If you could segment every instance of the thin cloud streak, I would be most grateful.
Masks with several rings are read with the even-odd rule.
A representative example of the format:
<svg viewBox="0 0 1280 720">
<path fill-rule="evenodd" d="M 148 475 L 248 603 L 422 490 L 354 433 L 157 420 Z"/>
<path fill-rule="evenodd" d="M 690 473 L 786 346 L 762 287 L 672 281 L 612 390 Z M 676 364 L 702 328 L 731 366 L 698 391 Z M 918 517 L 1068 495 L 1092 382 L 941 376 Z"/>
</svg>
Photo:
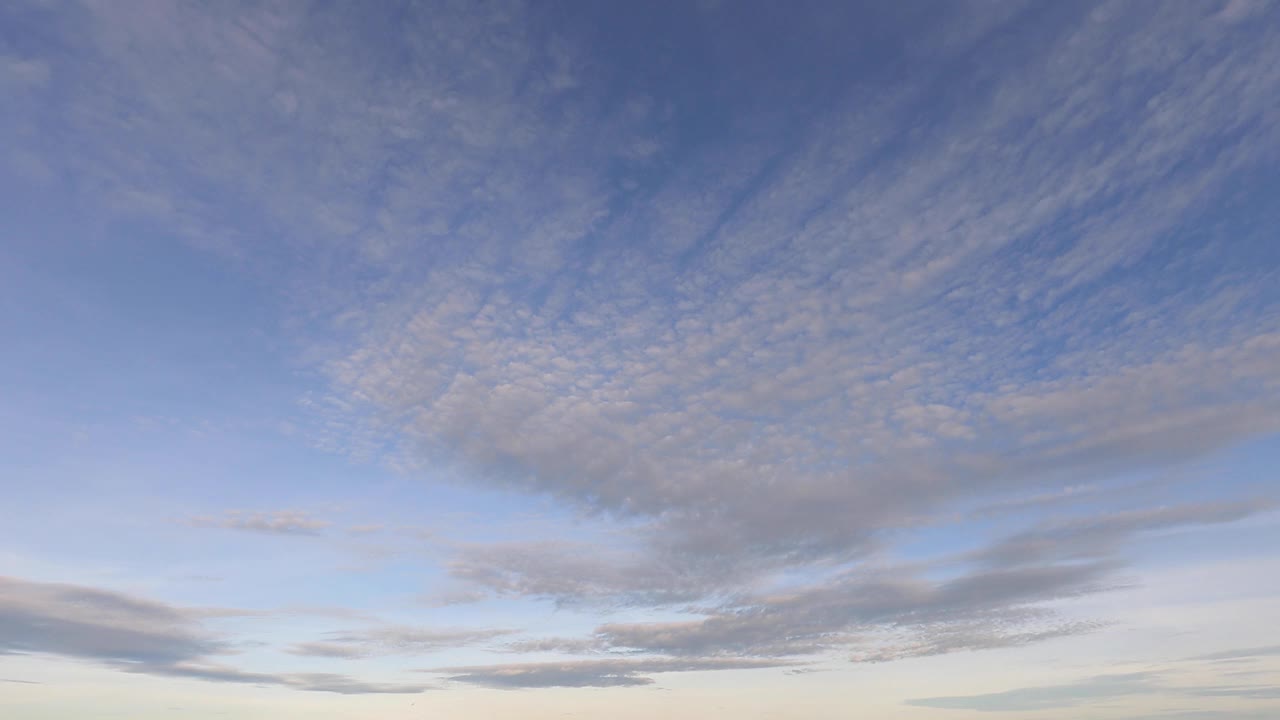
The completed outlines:
<svg viewBox="0 0 1280 720">
<path fill-rule="evenodd" d="M 313 517 L 304 511 L 287 510 L 270 512 L 229 510 L 222 517 L 202 516 L 189 518 L 186 522 L 192 527 L 240 530 L 267 534 L 288 535 L 318 535 L 333 523 Z"/>
<path fill-rule="evenodd" d="M 650 685 L 655 681 L 648 675 L 677 672 L 692 672 L 716 670 L 764 669 L 788 666 L 794 664 L 786 661 L 749 659 L 717 659 L 646 658 L 642 659 L 607 659 L 536 663 L 437 668 L 428 672 L 447 675 L 450 681 L 507 689 L 547 687 L 609 687 Z"/>
<path fill-rule="evenodd" d="M 200 621 L 211 614 L 206 610 L 183 608 L 105 590 L 74 585 L 35 582 L 0 576 L 0 653 L 38 653 L 92 661 L 109 668 L 136 674 L 271 686 L 347 694 L 421 692 L 427 685 L 368 683 L 343 675 L 323 673 L 272 673 L 250 672 L 215 662 L 213 658 L 234 653 L 233 644 L 203 628 Z"/>
<path fill-rule="evenodd" d="M 324 640 L 294 644 L 287 651 L 296 655 L 350 659 L 385 656 L 415 656 L 472 645 L 512 634 L 512 630 L 486 630 L 432 629 L 409 627 L 382 627 L 365 630 L 332 632 L 326 635 Z"/>
</svg>

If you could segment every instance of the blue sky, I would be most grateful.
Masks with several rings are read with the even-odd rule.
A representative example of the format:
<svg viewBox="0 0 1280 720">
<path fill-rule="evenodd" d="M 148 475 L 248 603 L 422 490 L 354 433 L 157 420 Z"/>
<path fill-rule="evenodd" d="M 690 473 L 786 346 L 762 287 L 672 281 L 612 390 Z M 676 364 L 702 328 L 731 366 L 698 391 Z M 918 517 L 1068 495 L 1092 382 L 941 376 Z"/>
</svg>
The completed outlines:
<svg viewBox="0 0 1280 720">
<path fill-rule="evenodd" d="M 1280 6 L 1264 1 L 1099 3 L 357 3 L 19 2 L 0 7 L 0 491 L 0 706 L 6 717 L 508 717 L 975 718 L 1252 720 L 1280 713 L 1280 567 L 1276 477 L 1280 397 Z"/>
</svg>

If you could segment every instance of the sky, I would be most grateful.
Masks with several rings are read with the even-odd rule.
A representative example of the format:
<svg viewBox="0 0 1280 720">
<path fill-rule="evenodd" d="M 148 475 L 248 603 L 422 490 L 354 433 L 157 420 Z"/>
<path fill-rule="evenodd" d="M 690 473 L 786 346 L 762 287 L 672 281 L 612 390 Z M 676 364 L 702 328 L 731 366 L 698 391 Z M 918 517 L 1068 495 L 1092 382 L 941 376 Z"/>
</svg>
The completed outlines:
<svg viewBox="0 0 1280 720">
<path fill-rule="evenodd" d="M 15 720 L 554 718 L 1258 720 L 1280 716 L 1280 3 L 1257 0 L 782 2 L 356 2 L 13 0 L 0 8 L 0 715 Z"/>
</svg>

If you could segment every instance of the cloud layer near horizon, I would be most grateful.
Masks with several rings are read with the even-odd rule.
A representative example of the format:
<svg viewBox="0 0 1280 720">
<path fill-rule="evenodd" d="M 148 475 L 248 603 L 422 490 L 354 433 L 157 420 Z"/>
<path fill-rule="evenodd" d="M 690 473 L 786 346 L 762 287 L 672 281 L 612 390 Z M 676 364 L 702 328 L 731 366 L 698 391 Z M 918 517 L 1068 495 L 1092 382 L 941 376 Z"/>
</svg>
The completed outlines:
<svg viewBox="0 0 1280 720">
<path fill-rule="evenodd" d="M 294 673 L 282 674 L 244 671 L 216 661 L 216 657 L 235 653 L 232 644 L 203 628 L 200 620 L 211 612 L 173 606 L 101 589 L 71 585 L 32 582 L 0 576 L 0 653 L 42 653 L 92 661 L 126 672 L 171 677 L 272 686 L 347 694 L 382 693 L 417 693 L 427 685 L 367 683 L 336 673 Z"/>
</svg>

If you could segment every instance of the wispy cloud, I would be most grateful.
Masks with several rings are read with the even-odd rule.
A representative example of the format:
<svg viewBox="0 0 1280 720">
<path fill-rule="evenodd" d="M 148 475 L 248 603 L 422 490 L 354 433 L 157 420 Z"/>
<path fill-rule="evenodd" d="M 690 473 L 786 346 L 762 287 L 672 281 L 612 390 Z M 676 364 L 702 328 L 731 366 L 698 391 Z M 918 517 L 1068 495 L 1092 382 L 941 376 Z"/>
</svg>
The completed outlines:
<svg viewBox="0 0 1280 720">
<path fill-rule="evenodd" d="M 1077 560 L 1113 554 L 1126 540 L 1135 535 L 1159 530 L 1205 524 L 1233 522 L 1274 507 L 1272 501 L 1257 500 L 1160 507 L 1099 516 L 1095 515 L 1056 522 L 1011 536 L 983 550 L 978 556 L 982 561 L 997 565 L 1013 565 L 1059 560 Z"/>
<path fill-rule="evenodd" d="M 1097 676 L 1068 684 L 1023 688 L 1002 692 L 967 696 L 939 697 L 910 700 L 909 704 L 922 707 L 999 712 L 1021 712 L 1072 707 L 1101 699 L 1110 699 L 1135 695 L 1156 694 L 1164 689 L 1152 673 L 1135 673 Z"/>
<path fill-rule="evenodd" d="M 697 659 L 677 658 L 648 658 L 644 659 L 607 659 L 440 668 L 429 671 L 445 675 L 452 681 L 501 688 L 574 687 L 604 687 L 649 685 L 653 683 L 652 674 L 733 669 L 762 669 L 790 665 L 786 661 L 754 659 L 710 658 Z"/>
<path fill-rule="evenodd" d="M 305 691 L 326 692 L 348 695 L 373 694 L 416 694 L 428 689 L 429 685 L 417 684 L 371 683 L 358 680 L 345 675 L 329 673 L 297 673 L 285 674 L 249 672 L 217 664 L 181 662 L 167 665 L 125 665 L 118 668 L 127 672 L 219 682 L 242 683 L 265 686 L 278 686 Z"/>
<path fill-rule="evenodd" d="M 0 638 L 0 648 L 8 652 L 46 652 L 109 662 L 163 665 L 227 651 L 225 643 L 201 629 L 195 612 L 112 592 L 79 586 L 30 582 L 15 578 L 0 578 L 0 610 L 6 631 Z"/>
<path fill-rule="evenodd" d="M 228 510 L 221 516 L 199 516 L 188 518 L 186 523 L 194 527 L 230 529 L 268 534 L 291 535 L 317 535 L 333 523 L 312 516 L 304 511 L 288 510 L 270 512 L 233 510 Z"/>
<path fill-rule="evenodd" d="M 230 642 L 204 629 L 200 621 L 210 613 L 201 609 L 182 608 L 105 590 L 73 585 L 44 583 L 0 576 L 0 653 L 41 653 L 92 661 L 125 672 L 171 677 L 183 677 L 222 682 L 245 683 L 349 694 L 419 692 L 427 686 L 367 683 L 343 675 L 326 674 L 250 672 L 215 662 L 213 658 L 230 654 L 234 648 Z"/>
<path fill-rule="evenodd" d="M 1266 502 L 1192 504 L 1055 521 L 996 540 L 979 551 L 937 560 L 937 564 L 889 566 L 866 571 L 857 564 L 819 577 L 811 583 L 772 593 L 742 593 L 690 620 L 600 625 L 591 637 L 520 645 L 532 651 L 635 651 L 684 656 L 792 656 L 846 650 L 855 662 L 872 662 L 1023 645 L 1100 630 L 1106 621 L 1061 619 L 1043 607 L 1046 603 L 1112 589 L 1122 582 L 1115 573 L 1124 566 L 1120 550 L 1139 533 L 1229 522 L 1266 510 Z M 635 603 L 665 602 L 643 588 L 657 585 L 673 591 L 682 586 L 663 574 L 597 554 L 573 553 L 558 555 L 555 547 L 515 546 L 472 556 L 460 576 L 495 591 L 547 597 L 569 604 L 599 602 L 600 598 L 628 598 Z M 726 578 L 714 574 L 684 586 L 686 599 L 711 594 Z"/>
<path fill-rule="evenodd" d="M 384 627 L 366 630 L 329 633 L 324 640 L 301 643 L 292 646 L 287 650 L 293 654 L 320 657 L 345 658 L 357 658 L 396 655 L 413 656 L 454 649 L 494 639 L 515 632 L 511 630 L 442 630 L 408 627 Z"/>
<path fill-rule="evenodd" d="M 1059 685 L 1030 687 L 979 695 L 927 698 L 910 700 L 908 704 L 923 707 L 994 712 L 1020 712 L 1077 707 L 1097 701 L 1143 695 L 1175 697 L 1185 700 L 1196 698 L 1228 697 L 1258 699 L 1280 699 L 1280 690 L 1272 686 L 1213 685 L 1174 685 L 1162 672 L 1138 672 L 1097 676 Z M 1184 711 L 1165 715 L 1152 715 L 1143 717 L 1215 717 L 1215 711 Z M 1254 717 L 1246 712 L 1237 716 L 1238 711 L 1226 711 L 1221 717 Z"/>
<path fill-rule="evenodd" d="M 1233 649 L 1197 656 L 1190 660 L 1210 661 L 1250 659 L 1280 656 L 1280 645 L 1267 646 Z"/>
</svg>

